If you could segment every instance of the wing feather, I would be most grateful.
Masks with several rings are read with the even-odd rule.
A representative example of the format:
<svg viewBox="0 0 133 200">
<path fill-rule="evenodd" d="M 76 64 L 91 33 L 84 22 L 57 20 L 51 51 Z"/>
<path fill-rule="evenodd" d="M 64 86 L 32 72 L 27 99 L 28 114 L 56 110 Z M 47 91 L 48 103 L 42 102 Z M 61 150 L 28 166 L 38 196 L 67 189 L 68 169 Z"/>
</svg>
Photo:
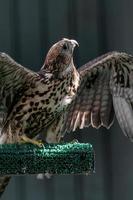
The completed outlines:
<svg viewBox="0 0 133 200">
<path fill-rule="evenodd" d="M 36 73 L 24 67 L 17 63 L 10 57 L 6 54 L 4 53 L 0 53 L 0 126 L 1 128 L 4 122 L 5 122 L 6 118 L 10 113 L 13 107 L 17 102 L 23 94 L 25 90 L 27 90 L 31 85 L 33 81 L 33 80 L 37 75 Z"/>
<path fill-rule="evenodd" d="M 65 132 L 74 131 L 78 128 L 82 128 L 90 126 L 90 125 L 96 128 L 103 126 L 109 129 L 112 124 L 114 117 L 114 110 L 115 110 L 118 121 L 124 133 L 131 139 L 133 135 L 133 129 L 131 125 L 133 122 L 133 111 L 132 107 L 133 103 L 133 80 L 132 82 L 133 74 L 133 57 L 125 53 L 113 52 L 109 53 L 104 55 L 90 62 L 79 68 L 78 73 L 79 71 L 81 81 L 75 98 L 72 103 L 69 107 L 65 117 L 65 121 L 63 131 Z"/>
</svg>

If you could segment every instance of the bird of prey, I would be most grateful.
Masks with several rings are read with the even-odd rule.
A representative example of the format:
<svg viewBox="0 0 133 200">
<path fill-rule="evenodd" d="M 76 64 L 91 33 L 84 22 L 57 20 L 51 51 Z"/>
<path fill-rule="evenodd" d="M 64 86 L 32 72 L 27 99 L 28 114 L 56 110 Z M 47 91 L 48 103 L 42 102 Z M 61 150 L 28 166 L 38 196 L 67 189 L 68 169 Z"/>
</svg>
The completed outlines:
<svg viewBox="0 0 133 200">
<path fill-rule="evenodd" d="M 91 125 L 96 128 L 103 126 L 108 128 L 112 125 L 115 113 L 121 128 L 126 136 L 128 136 L 132 141 L 133 135 L 133 130 L 132 126 L 133 118 L 133 112 L 132 108 L 133 102 L 133 57 L 125 53 L 114 52 L 108 53 L 86 64 L 78 69 L 76 69 L 73 60 L 73 52 L 76 45 L 78 45 L 77 41 L 64 38 L 53 45 L 48 52 L 44 63 L 39 72 L 32 71 L 24 67 L 17 63 L 5 53 L 0 53 L 0 131 L 0 144 L 22 142 L 29 142 L 40 146 L 40 141 L 37 141 L 36 136 L 41 133 L 44 133 L 46 142 L 51 143 L 59 142 L 61 137 L 67 132 L 74 131 L 78 128 L 82 129 Z M 11 177 L 6 176 L 0 178 L 0 193 L 2 194 L 10 178 Z"/>
</svg>

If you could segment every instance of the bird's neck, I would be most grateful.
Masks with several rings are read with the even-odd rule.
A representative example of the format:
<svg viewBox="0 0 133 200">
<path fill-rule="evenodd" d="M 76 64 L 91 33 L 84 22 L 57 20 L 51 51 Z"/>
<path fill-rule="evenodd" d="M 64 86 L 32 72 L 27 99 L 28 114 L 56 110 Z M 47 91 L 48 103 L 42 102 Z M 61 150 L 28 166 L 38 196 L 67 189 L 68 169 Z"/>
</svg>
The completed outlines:
<svg viewBox="0 0 133 200">
<path fill-rule="evenodd" d="M 60 72 L 60 76 L 64 78 L 67 76 L 72 74 L 75 68 L 73 61 L 73 59 L 71 59 L 71 61 L 69 65 L 63 70 Z"/>
<path fill-rule="evenodd" d="M 73 58 L 70 63 L 67 67 L 63 66 L 63 64 L 59 64 L 58 67 L 56 65 L 52 63 L 53 64 L 49 63 L 45 64 L 45 62 L 41 69 L 39 73 L 43 78 L 44 75 L 44 78 L 46 74 L 50 76 L 48 77 L 52 77 L 56 79 L 63 79 L 70 75 L 71 77 L 74 72 L 75 75 L 76 69 L 74 65 L 73 60 Z"/>
</svg>

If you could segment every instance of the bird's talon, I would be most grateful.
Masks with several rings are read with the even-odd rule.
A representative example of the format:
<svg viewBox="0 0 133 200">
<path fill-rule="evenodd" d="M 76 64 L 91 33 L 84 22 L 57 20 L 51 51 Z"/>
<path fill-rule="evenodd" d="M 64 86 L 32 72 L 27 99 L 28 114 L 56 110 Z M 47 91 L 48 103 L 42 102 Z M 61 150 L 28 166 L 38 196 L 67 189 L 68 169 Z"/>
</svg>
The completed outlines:
<svg viewBox="0 0 133 200">
<path fill-rule="evenodd" d="M 39 147 L 40 148 L 42 148 L 43 147 L 44 149 L 44 145 L 42 141 L 43 140 L 36 140 L 28 138 L 26 135 L 22 135 L 21 138 L 21 143 L 30 143 Z"/>
<path fill-rule="evenodd" d="M 74 144 L 72 143 L 78 143 L 78 140 L 77 139 L 73 139 L 70 143 Z"/>
<path fill-rule="evenodd" d="M 42 140 L 37 140 L 37 142 L 36 140 L 34 144 L 38 146 L 39 148 L 43 148 L 42 147 L 44 148 L 44 143 L 43 144 Z"/>
</svg>

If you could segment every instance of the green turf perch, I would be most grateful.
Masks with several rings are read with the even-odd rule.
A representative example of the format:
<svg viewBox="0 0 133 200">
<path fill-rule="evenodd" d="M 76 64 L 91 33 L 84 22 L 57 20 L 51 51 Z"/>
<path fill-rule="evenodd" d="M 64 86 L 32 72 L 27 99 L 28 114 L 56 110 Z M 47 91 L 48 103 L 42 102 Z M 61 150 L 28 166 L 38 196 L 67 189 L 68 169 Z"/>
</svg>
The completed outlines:
<svg viewBox="0 0 133 200">
<path fill-rule="evenodd" d="M 0 175 L 11 174 L 17 175 L 28 174 L 35 174 L 49 172 L 47 173 L 58 174 L 79 174 L 92 173 L 94 170 L 94 153 L 93 148 L 91 144 L 77 143 L 69 143 L 65 144 L 55 144 L 45 145 L 45 148 L 40 148 L 36 146 L 28 144 L 10 144 L 0 145 Z"/>
</svg>

